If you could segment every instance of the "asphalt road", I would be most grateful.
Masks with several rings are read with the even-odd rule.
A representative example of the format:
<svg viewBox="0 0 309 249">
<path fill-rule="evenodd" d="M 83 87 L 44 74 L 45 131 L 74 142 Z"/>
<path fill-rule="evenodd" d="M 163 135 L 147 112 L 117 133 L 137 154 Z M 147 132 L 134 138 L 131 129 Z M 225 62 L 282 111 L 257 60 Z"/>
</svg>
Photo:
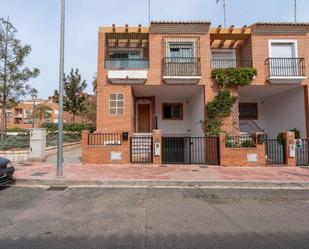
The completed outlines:
<svg viewBox="0 0 309 249">
<path fill-rule="evenodd" d="M 205 248 L 220 249 L 254 249 L 261 248 L 265 249 L 280 248 L 309 248 L 309 190 L 219 190 L 179 189 L 139 189 L 75 188 L 63 190 L 49 191 L 38 188 L 28 188 L 13 187 L 0 190 L 0 249 L 59 249 L 64 248 L 69 249 L 138 248 L 160 248 L 183 249 Z"/>
</svg>

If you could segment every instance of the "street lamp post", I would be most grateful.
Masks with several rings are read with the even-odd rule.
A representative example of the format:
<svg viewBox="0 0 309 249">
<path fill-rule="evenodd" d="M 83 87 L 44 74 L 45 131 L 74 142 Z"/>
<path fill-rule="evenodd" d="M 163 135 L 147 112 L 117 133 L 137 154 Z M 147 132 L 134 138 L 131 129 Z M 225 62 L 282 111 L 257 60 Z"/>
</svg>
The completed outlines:
<svg viewBox="0 0 309 249">
<path fill-rule="evenodd" d="M 57 154 L 57 176 L 59 177 L 63 176 L 63 122 L 63 92 L 64 70 L 64 47 L 65 25 L 65 0 L 61 0 L 61 21 L 60 42 L 60 53 L 59 74 L 59 93 L 58 114 L 58 133 Z"/>
</svg>

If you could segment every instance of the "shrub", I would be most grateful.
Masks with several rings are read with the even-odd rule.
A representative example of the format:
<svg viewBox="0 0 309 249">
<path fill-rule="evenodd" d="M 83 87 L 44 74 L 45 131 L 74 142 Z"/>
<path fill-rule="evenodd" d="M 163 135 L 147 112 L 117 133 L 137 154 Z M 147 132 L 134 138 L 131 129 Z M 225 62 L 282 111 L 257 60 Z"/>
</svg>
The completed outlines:
<svg viewBox="0 0 309 249">
<path fill-rule="evenodd" d="M 278 133 L 276 138 L 278 143 L 280 144 L 284 144 L 285 139 L 284 138 L 284 132 L 279 132 L 281 133 Z"/>
<path fill-rule="evenodd" d="M 256 143 L 252 140 L 247 140 L 243 142 L 242 141 L 241 147 L 245 147 L 249 148 L 256 147 Z"/>
<path fill-rule="evenodd" d="M 295 139 L 300 139 L 301 138 L 300 133 L 301 132 L 297 129 L 296 128 L 289 130 L 295 133 Z"/>
<path fill-rule="evenodd" d="M 250 85 L 255 76 L 256 76 L 257 72 L 255 68 L 248 67 L 246 68 L 217 68 L 212 70 L 211 75 L 211 76 L 219 85 L 221 87 L 228 86 L 226 87 L 241 86 L 245 86 Z"/>
<path fill-rule="evenodd" d="M 90 124 L 74 123 L 65 123 L 63 126 L 63 131 L 70 132 L 76 132 L 80 133 L 84 130 L 88 130 L 92 132 L 96 129 L 94 124 Z M 55 132 L 59 129 L 58 128 L 57 124 L 53 123 L 44 123 L 42 126 L 42 128 L 46 128 L 48 132 Z"/>
<path fill-rule="evenodd" d="M 19 135 L 17 136 L 9 136 L 5 137 L 4 141 L 0 142 L 0 150 L 2 151 L 14 149 L 22 149 L 29 148 L 30 146 L 30 139 L 28 135 Z"/>
<path fill-rule="evenodd" d="M 206 119 L 201 121 L 202 126 L 203 130 L 206 135 L 217 135 L 221 132 L 221 128 L 223 124 L 222 118 L 229 116 L 231 112 L 232 107 L 235 103 L 237 101 L 237 97 L 236 96 L 232 96 L 229 90 L 224 89 L 224 90 L 219 91 L 219 93 L 215 96 L 214 100 L 208 103 L 207 108 L 207 117 Z"/>
<path fill-rule="evenodd" d="M 81 139 L 81 134 L 79 133 L 64 133 L 63 136 L 63 143 L 70 143 L 79 142 Z M 54 146 L 56 146 L 58 138 L 56 133 L 51 133 L 47 135 L 46 143 L 47 147 Z"/>
<path fill-rule="evenodd" d="M 14 127 L 12 128 L 8 128 L 7 127 L 6 132 L 22 132 L 20 133 L 24 132 L 22 133 L 29 132 L 29 130 L 28 129 L 24 129 L 19 127 Z"/>
</svg>

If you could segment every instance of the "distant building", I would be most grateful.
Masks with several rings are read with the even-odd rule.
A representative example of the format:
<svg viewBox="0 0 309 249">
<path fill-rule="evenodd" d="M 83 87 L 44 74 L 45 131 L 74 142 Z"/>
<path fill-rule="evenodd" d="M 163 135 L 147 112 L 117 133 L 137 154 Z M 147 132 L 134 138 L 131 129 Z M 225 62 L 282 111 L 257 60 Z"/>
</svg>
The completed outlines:
<svg viewBox="0 0 309 249">
<path fill-rule="evenodd" d="M 13 108 L 7 108 L 6 113 L 6 127 L 9 128 L 15 128 L 15 127 L 27 129 L 32 128 L 33 116 L 33 100 L 27 100 L 19 103 Z M 35 117 L 35 127 L 39 127 L 45 123 L 58 123 L 58 104 L 54 102 L 49 98 L 49 100 L 42 99 L 38 99 L 34 102 L 36 107 L 41 104 L 49 107 L 51 109 L 47 112 L 51 112 L 48 118 L 44 118 L 41 120 Z M 64 123 L 72 123 L 72 115 L 68 112 L 64 112 Z M 87 123 L 87 120 L 85 120 L 80 116 L 75 116 L 75 123 Z M 1 119 L 1 112 L 0 117 Z"/>
</svg>

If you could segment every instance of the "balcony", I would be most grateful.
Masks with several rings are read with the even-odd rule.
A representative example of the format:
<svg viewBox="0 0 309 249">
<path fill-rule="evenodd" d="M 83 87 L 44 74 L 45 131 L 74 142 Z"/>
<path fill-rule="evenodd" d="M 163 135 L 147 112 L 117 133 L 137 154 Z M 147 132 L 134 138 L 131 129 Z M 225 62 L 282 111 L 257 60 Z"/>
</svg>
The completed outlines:
<svg viewBox="0 0 309 249">
<path fill-rule="evenodd" d="M 140 32 L 133 33 L 127 32 L 129 33 L 106 33 L 105 56 L 105 67 L 107 71 L 108 78 L 112 83 L 117 84 L 143 84 L 147 80 L 148 66 L 148 58 L 149 50 L 148 52 L 149 34 Z"/>
<path fill-rule="evenodd" d="M 174 84 L 197 84 L 201 78 L 201 71 L 200 58 L 188 57 L 165 57 L 163 60 L 163 79 L 167 82 L 165 83 Z"/>
<path fill-rule="evenodd" d="M 305 63 L 305 59 L 303 58 L 269 58 L 266 60 L 266 64 L 268 72 L 268 79 L 270 83 L 300 83 L 304 80 L 306 79 Z"/>
<path fill-rule="evenodd" d="M 223 68 L 239 68 L 252 67 L 252 60 L 248 60 L 228 59 L 212 59 L 211 62 L 211 67 L 212 69 Z"/>
<path fill-rule="evenodd" d="M 123 70 L 130 69 L 128 70 L 137 69 L 146 69 L 147 71 L 148 65 L 148 59 L 124 59 L 120 58 L 118 59 L 109 59 L 105 60 L 105 63 L 106 69 L 111 70 Z"/>
</svg>

